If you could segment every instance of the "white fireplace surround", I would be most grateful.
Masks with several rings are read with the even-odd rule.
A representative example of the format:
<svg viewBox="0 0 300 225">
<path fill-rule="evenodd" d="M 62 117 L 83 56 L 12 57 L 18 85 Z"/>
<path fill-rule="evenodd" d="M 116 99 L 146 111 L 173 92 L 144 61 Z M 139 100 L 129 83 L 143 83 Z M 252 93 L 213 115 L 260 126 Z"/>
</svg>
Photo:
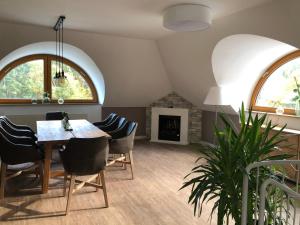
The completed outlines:
<svg viewBox="0 0 300 225">
<path fill-rule="evenodd" d="M 185 145 L 189 144 L 188 141 L 188 119 L 189 111 L 188 109 L 176 108 L 170 108 L 152 107 L 151 120 L 151 142 L 158 142 L 163 143 L 178 144 Z M 181 117 L 180 124 L 180 141 L 172 141 L 160 140 L 158 139 L 159 123 L 159 115 L 175 116 L 179 116 Z"/>
</svg>

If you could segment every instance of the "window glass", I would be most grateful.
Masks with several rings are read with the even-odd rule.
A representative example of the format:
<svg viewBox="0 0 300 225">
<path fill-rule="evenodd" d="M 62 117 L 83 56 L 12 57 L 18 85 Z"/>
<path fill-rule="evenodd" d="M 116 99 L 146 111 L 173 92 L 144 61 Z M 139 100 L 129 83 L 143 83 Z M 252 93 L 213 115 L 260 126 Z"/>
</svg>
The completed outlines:
<svg viewBox="0 0 300 225">
<path fill-rule="evenodd" d="M 297 89 L 296 83 L 296 79 L 299 85 L 300 83 L 300 58 L 296 58 L 284 64 L 274 71 L 268 78 L 265 82 L 260 91 L 257 97 L 256 102 L 256 106 L 262 106 L 273 107 L 275 108 L 279 106 L 290 109 L 295 109 L 295 102 L 293 99 L 296 95 L 294 89 Z"/>
<path fill-rule="evenodd" d="M 64 85 L 57 85 L 56 86 L 54 77 L 56 70 L 56 61 L 52 60 L 51 62 L 51 66 L 52 88 L 52 99 L 55 99 L 62 98 L 65 100 L 91 100 L 93 99 L 93 95 L 90 87 L 86 80 L 83 77 L 77 70 L 68 65 L 64 64 L 63 66 L 65 75 L 67 78 Z"/>
<path fill-rule="evenodd" d="M 0 99 L 28 99 L 37 98 L 41 99 L 44 91 L 44 62 L 41 58 L 37 60 L 34 60 L 26 62 L 17 66 L 8 72 L 0 81 Z"/>
</svg>

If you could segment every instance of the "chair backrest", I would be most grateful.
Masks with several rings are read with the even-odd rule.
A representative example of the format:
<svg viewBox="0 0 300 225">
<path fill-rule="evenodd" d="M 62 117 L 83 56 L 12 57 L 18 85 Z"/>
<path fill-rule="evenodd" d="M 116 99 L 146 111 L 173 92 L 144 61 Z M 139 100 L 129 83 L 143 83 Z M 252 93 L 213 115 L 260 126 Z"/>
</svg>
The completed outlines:
<svg viewBox="0 0 300 225">
<path fill-rule="evenodd" d="M 12 135 L 18 135 L 19 131 L 20 130 L 16 129 L 9 124 L 2 116 L 0 119 L 0 126 L 7 132 Z"/>
<path fill-rule="evenodd" d="M 64 118 L 63 113 L 64 112 L 47 112 L 46 114 L 46 118 L 44 119 L 49 120 L 62 120 Z"/>
<path fill-rule="evenodd" d="M 127 153 L 132 150 L 133 150 L 134 144 L 134 140 L 137 127 L 138 124 L 135 122 L 127 122 L 123 128 L 114 134 L 112 136 L 113 139 L 111 143 L 110 144 L 110 153 L 115 154 L 122 154 Z"/>
<path fill-rule="evenodd" d="M 36 140 L 36 138 L 33 132 L 29 130 L 19 129 L 17 129 L 11 126 L 4 118 L 0 117 L 0 126 L 2 126 L 5 131 L 12 135 L 17 136 L 25 136 L 30 137 Z"/>
<path fill-rule="evenodd" d="M 111 122 L 117 115 L 116 113 L 110 113 L 102 122 L 101 120 L 102 123 L 107 124 Z"/>
<path fill-rule="evenodd" d="M 15 124 L 6 117 L 8 116 L 1 116 L 0 118 L 3 120 L 12 127 L 15 128 L 18 126 Z"/>
<path fill-rule="evenodd" d="M 127 132 L 127 136 L 131 136 L 129 135 L 135 136 L 136 131 L 138 124 L 139 123 L 133 122 L 129 122 L 128 125 Z"/>
<path fill-rule="evenodd" d="M 30 145 L 35 144 L 35 140 L 33 138 L 26 136 L 17 136 L 13 134 L 12 134 L 5 130 L 1 124 L 0 125 L 0 131 L 3 135 L 7 139 L 11 142 L 15 144 L 19 144 Z"/>
<path fill-rule="evenodd" d="M 134 141 L 135 135 L 137 128 L 138 124 L 135 122 L 129 122 L 127 130 L 128 148 L 132 150 L 134 146 Z"/>
<path fill-rule="evenodd" d="M 31 132 L 33 133 L 35 132 L 31 129 L 32 128 L 26 125 L 19 125 L 18 123 L 18 125 L 14 123 L 10 120 L 9 120 L 7 116 L 0 116 L 0 119 L 4 120 L 7 124 L 9 124 L 12 128 L 22 130 L 26 130 Z"/>
<path fill-rule="evenodd" d="M 118 117 L 118 118 L 113 121 L 113 122 L 108 125 L 104 127 L 101 127 L 102 130 L 106 132 L 108 132 L 116 130 L 122 127 L 127 121 L 125 117 Z"/>
<path fill-rule="evenodd" d="M 3 162 L 11 165 L 24 163 L 29 162 L 35 162 L 42 159 L 42 155 L 38 150 L 36 146 L 37 145 L 22 144 L 18 143 L 14 143 L 10 140 L 8 139 L 10 134 L 6 134 L 4 129 L 1 129 L 0 132 L 0 157 Z"/>
<path fill-rule="evenodd" d="M 116 127 L 116 129 L 120 129 L 121 128 L 127 123 L 127 119 L 123 117 L 121 117 Z"/>
<path fill-rule="evenodd" d="M 115 113 L 112 113 L 102 121 L 92 123 L 94 124 L 94 125 L 101 129 L 101 127 L 107 126 L 116 120 L 119 116 Z"/>
<path fill-rule="evenodd" d="M 86 175 L 95 174 L 99 172 L 105 168 L 108 156 L 108 152 L 109 150 L 108 145 L 108 141 L 107 137 L 100 137 L 96 138 L 72 138 L 67 144 L 65 149 L 60 152 L 61 157 L 64 168 L 67 173 L 71 173 L 77 175 Z"/>
</svg>

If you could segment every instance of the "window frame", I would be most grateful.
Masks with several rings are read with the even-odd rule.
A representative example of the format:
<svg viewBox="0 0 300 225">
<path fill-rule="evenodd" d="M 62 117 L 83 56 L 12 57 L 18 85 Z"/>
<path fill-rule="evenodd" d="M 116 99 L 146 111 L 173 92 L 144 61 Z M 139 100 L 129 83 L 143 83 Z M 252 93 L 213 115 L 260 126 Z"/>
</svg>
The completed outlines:
<svg viewBox="0 0 300 225">
<path fill-rule="evenodd" d="M 250 107 L 255 111 L 267 112 L 272 113 L 276 113 L 276 108 L 272 107 L 262 106 L 257 106 L 256 103 L 259 94 L 262 88 L 270 76 L 280 67 L 294 59 L 300 57 L 300 50 L 296 50 L 296 51 L 290 53 L 284 56 L 273 63 L 263 74 L 257 83 L 252 93 L 250 104 Z M 293 115 L 295 115 L 295 110 L 293 109 L 284 108 L 284 114 Z"/>
<path fill-rule="evenodd" d="M 44 92 L 49 92 L 51 100 L 50 104 L 58 104 L 57 101 L 52 99 L 52 88 L 51 65 L 51 61 L 56 60 L 57 57 L 55 55 L 47 54 L 36 54 L 34 55 L 29 55 L 18 59 L 10 63 L 3 68 L 0 72 L 0 81 L 13 69 L 20 65 L 33 60 L 43 60 L 44 64 Z M 94 104 L 98 103 L 98 96 L 97 91 L 91 79 L 87 73 L 79 66 L 75 63 L 68 59 L 64 58 L 63 63 L 75 69 L 82 77 L 86 81 L 89 86 L 91 90 L 92 95 L 92 99 L 74 99 L 70 100 L 66 99 L 64 100 L 64 104 Z M 0 99 L 0 104 L 32 104 L 32 99 Z M 41 99 L 38 99 L 38 103 L 41 103 Z"/>
</svg>

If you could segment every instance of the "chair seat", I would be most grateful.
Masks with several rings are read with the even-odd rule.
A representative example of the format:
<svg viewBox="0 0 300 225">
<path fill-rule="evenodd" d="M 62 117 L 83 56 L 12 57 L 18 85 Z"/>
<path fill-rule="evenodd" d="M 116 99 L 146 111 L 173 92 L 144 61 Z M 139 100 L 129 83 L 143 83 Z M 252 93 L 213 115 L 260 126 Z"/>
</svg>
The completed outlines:
<svg viewBox="0 0 300 225">
<path fill-rule="evenodd" d="M 7 168 L 8 170 L 17 171 L 22 170 L 26 170 L 36 165 L 34 164 L 36 163 L 30 162 L 25 163 L 12 165 L 8 165 Z"/>
</svg>

